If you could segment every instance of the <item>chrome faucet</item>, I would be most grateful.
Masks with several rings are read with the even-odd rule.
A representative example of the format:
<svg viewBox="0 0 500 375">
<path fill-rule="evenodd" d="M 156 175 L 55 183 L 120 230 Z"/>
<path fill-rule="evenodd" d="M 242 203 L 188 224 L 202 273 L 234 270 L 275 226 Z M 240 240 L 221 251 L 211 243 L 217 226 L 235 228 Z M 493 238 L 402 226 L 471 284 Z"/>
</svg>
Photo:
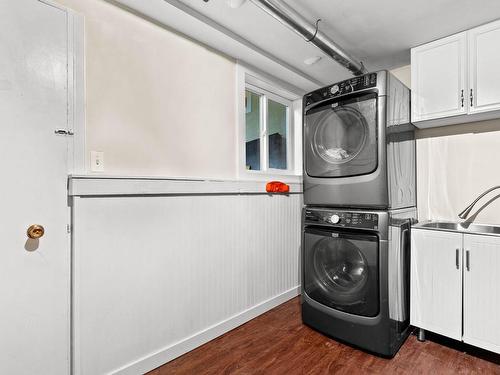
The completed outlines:
<svg viewBox="0 0 500 375">
<path fill-rule="evenodd" d="M 483 197 L 490 192 L 497 189 L 500 189 L 500 186 L 495 186 L 487 190 L 481 194 L 468 206 L 460 213 L 459 212 L 458 217 L 462 219 L 466 219 L 468 216 L 470 212 L 477 202 Z"/>
</svg>

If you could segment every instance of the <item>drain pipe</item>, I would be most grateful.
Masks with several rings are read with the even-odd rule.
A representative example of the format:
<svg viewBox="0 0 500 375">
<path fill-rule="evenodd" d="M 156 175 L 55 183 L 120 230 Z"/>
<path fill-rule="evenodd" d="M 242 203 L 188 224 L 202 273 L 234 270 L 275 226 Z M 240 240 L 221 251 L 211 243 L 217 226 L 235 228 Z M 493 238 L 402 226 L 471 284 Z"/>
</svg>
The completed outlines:
<svg viewBox="0 0 500 375">
<path fill-rule="evenodd" d="M 361 62 L 358 61 L 339 46 L 323 33 L 318 30 L 317 26 L 311 24 L 301 15 L 291 7 L 281 0 L 249 0 L 259 7 L 304 38 L 308 42 L 313 44 L 341 65 L 345 67 L 357 76 L 367 73 L 367 71 Z"/>
</svg>

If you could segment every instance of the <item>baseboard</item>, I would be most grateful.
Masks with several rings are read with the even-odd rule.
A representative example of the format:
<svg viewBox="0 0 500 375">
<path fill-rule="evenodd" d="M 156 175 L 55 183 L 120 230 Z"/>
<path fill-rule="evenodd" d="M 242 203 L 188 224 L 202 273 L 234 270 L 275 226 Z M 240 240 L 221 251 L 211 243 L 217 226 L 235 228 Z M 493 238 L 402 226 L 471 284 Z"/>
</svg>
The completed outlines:
<svg viewBox="0 0 500 375">
<path fill-rule="evenodd" d="M 156 368 L 198 347 L 245 323 L 287 301 L 299 295 L 300 293 L 300 286 L 298 286 L 258 304 L 204 330 L 184 339 L 157 352 L 149 355 L 112 372 L 112 374 L 121 375 L 132 375 L 143 374 Z"/>
</svg>

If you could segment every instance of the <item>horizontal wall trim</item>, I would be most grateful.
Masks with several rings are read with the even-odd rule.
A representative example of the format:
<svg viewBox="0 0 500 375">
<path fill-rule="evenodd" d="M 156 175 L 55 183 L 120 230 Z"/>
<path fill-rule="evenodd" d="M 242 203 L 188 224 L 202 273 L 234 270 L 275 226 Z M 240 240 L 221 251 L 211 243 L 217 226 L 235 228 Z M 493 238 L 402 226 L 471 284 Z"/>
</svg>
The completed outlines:
<svg viewBox="0 0 500 375">
<path fill-rule="evenodd" d="M 211 194 L 267 194 L 265 190 L 267 181 L 223 180 L 170 179 L 150 177 L 118 177 L 84 176 L 70 176 L 69 183 L 69 196 L 116 196 L 139 195 L 173 195 L 196 194 L 200 195 Z M 290 186 L 290 194 L 301 194 L 303 190 L 301 178 L 297 176 L 285 176 L 282 180 Z M 286 181 L 293 178 L 293 182 Z"/>
<path fill-rule="evenodd" d="M 300 294 L 300 285 L 272 298 L 256 305 L 244 311 L 206 329 L 193 335 L 158 352 L 150 355 L 113 372 L 113 374 L 120 375 L 129 375 L 148 372 L 200 346 L 245 323 L 295 297 Z"/>
</svg>

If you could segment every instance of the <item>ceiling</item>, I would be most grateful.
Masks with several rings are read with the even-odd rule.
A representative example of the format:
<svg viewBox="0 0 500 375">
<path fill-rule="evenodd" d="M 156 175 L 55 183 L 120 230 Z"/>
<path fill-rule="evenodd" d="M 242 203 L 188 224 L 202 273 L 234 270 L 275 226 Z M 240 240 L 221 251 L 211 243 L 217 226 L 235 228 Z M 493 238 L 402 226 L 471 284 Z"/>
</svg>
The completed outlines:
<svg viewBox="0 0 500 375">
<path fill-rule="evenodd" d="M 425 0 L 413 1 L 391 0 L 285 0 L 312 23 L 321 17 L 320 29 L 350 53 L 364 63 L 368 70 L 390 69 L 410 64 L 410 48 L 500 18 L 500 0 Z M 199 13 L 269 54 L 286 63 L 291 67 L 318 82 L 326 85 L 351 76 L 349 72 L 328 58 L 323 53 L 249 1 L 235 9 L 229 7 L 226 0 L 164 0 L 164 3 L 180 3 Z M 318 63 L 308 66 L 303 61 L 314 56 L 323 56 Z"/>
</svg>

